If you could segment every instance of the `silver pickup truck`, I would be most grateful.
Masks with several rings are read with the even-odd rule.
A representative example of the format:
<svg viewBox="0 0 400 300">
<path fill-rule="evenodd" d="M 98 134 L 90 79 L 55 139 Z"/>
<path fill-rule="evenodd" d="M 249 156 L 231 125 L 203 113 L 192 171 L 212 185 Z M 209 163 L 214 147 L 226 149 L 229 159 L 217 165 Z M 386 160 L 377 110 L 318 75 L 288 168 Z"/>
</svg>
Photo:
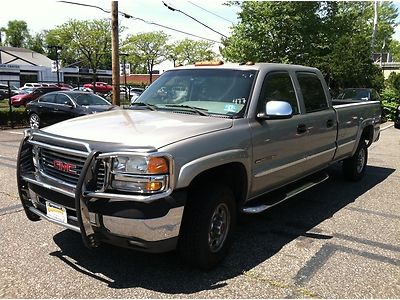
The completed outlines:
<svg viewBox="0 0 400 300">
<path fill-rule="evenodd" d="M 259 213 L 325 180 L 327 176 L 323 170 L 333 163 L 342 162 L 345 177 L 354 181 L 361 179 L 366 169 L 368 147 L 380 137 L 380 102 L 368 102 L 332 106 L 327 86 L 320 71 L 314 68 L 293 65 L 258 63 L 236 64 L 203 63 L 192 66 L 179 67 L 166 72 L 145 91 L 129 109 L 112 111 L 76 118 L 41 129 L 27 130 L 19 150 L 17 176 L 19 195 L 28 218 L 33 221 L 44 219 L 80 233 L 84 244 L 91 249 L 103 242 L 149 252 L 163 252 L 178 249 L 185 262 L 203 268 L 211 268 L 218 264 L 228 251 L 237 218 L 241 214 Z"/>
</svg>

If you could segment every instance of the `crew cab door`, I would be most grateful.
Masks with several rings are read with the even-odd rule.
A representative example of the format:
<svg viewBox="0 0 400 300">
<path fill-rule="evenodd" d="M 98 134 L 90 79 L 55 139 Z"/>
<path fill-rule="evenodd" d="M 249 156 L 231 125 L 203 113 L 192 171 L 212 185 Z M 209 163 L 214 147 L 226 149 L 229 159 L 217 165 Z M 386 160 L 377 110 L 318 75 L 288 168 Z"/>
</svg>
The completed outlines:
<svg viewBox="0 0 400 300">
<path fill-rule="evenodd" d="M 336 113 L 333 108 L 329 105 L 326 93 L 327 88 L 324 84 L 323 78 L 315 73 L 309 72 L 296 72 L 296 77 L 301 93 L 303 115 L 305 116 L 304 121 L 302 125 L 305 131 L 305 137 L 306 141 L 304 150 L 306 154 L 307 163 L 303 167 L 310 172 L 326 167 L 332 160 L 336 150 L 337 128 Z"/>
<path fill-rule="evenodd" d="M 307 132 L 300 126 L 306 123 L 307 119 L 305 115 L 300 114 L 300 107 L 293 83 L 292 77 L 285 71 L 268 72 L 264 80 L 258 102 L 258 112 L 261 112 L 266 102 L 273 100 L 289 102 L 292 107 L 293 117 L 286 119 L 257 119 L 251 123 L 253 150 L 252 172 L 253 176 L 251 192 L 251 197 L 255 196 L 282 185 L 300 177 L 307 172 L 305 167 L 306 161 L 305 144 L 307 140 Z"/>
</svg>

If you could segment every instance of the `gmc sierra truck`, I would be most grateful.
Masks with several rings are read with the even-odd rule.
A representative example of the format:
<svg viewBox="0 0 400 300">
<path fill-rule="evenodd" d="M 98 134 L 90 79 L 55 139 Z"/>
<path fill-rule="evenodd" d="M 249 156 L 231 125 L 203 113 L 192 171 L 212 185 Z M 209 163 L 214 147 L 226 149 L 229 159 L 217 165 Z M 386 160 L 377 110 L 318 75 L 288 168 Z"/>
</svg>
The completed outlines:
<svg viewBox="0 0 400 300">
<path fill-rule="evenodd" d="M 149 252 L 163 252 L 177 249 L 185 262 L 201 268 L 213 268 L 227 255 L 238 214 L 253 214 L 262 212 L 301 192 L 327 179 L 325 168 L 334 163 L 342 163 L 345 178 L 355 181 L 360 180 L 366 171 L 368 147 L 380 137 L 380 103 L 375 101 L 332 106 L 329 92 L 321 72 L 314 68 L 293 65 L 261 63 L 227 64 L 210 62 L 177 68 L 167 71 L 136 100 L 129 109 L 112 111 L 71 119 L 45 128 L 27 130 L 19 149 L 17 173 L 18 191 L 27 217 L 33 221 L 44 219 L 80 233 L 84 244 L 90 248 L 97 247 L 103 242 Z"/>
</svg>

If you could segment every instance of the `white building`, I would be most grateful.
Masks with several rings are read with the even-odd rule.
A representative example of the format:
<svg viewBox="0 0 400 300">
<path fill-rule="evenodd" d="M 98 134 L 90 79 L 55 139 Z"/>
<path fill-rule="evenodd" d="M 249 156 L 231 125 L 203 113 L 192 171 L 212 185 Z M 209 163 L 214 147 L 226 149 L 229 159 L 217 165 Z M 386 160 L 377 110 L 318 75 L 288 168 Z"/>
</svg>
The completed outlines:
<svg viewBox="0 0 400 300">
<path fill-rule="evenodd" d="M 5 82 L 9 81 L 14 85 L 21 86 L 28 82 L 57 83 L 57 73 L 54 69 L 52 70 L 53 61 L 44 55 L 28 49 L 11 47 L 0 47 L 0 82 Z M 93 73 L 91 69 L 81 69 L 77 67 L 72 68 L 59 68 L 59 82 L 80 85 L 93 81 Z M 111 82 L 112 70 L 97 70 L 97 80 L 100 81 Z"/>
</svg>

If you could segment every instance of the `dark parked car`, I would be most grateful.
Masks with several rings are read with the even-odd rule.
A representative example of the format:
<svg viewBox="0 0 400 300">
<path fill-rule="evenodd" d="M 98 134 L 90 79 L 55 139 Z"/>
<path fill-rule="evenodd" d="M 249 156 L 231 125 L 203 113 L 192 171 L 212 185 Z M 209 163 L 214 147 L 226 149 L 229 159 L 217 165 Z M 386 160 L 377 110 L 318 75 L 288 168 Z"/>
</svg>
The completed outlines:
<svg viewBox="0 0 400 300">
<path fill-rule="evenodd" d="M 117 107 L 101 97 L 91 93 L 76 91 L 59 91 L 46 94 L 37 99 L 27 104 L 27 111 L 31 128 L 36 129 L 44 126 L 49 125 L 65 120 L 76 117 L 110 110 Z"/>
<path fill-rule="evenodd" d="M 400 106 L 398 106 L 396 112 L 396 116 L 394 126 L 395 128 L 400 129 Z"/>
<path fill-rule="evenodd" d="M 17 107 L 22 106 L 26 106 L 28 102 L 32 101 L 45 94 L 51 92 L 61 90 L 61 88 L 57 87 L 42 87 L 34 89 L 31 93 L 25 94 L 18 94 L 12 97 L 11 98 L 11 102 L 12 106 Z"/>
</svg>

